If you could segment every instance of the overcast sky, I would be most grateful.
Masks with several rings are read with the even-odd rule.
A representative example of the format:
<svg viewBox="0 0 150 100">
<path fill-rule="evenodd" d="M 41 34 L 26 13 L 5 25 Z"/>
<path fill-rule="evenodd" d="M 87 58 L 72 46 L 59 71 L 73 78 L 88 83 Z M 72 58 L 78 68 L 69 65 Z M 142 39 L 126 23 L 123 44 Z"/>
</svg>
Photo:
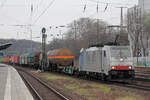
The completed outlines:
<svg viewBox="0 0 150 100">
<path fill-rule="evenodd" d="M 25 39 L 30 39 L 30 34 L 29 27 L 25 26 L 20 27 L 16 25 L 25 25 L 34 24 L 32 28 L 33 30 L 33 37 L 37 37 L 41 36 L 40 31 L 43 26 L 47 28 L 50 26 L 53 26 L 66 25 L 79 18 L 83 17 L 98 18 L 102 20 L 106 21 L 110 24 L 117 25 L 120 23 L 120 9 L 116 7 L 124 6 L 122 7 L 131 7 L 138 3 L 138 0 L 99 0 L 99 10 L 98 14 L 96 8 L 98 3 L 94 2 L 98 0 L 0 0 L 0 38 L 4 38 Z M 52 30 L 47 32 L 48 34 L 52 34 L 50 33 L 57 34 L 61 29 L 63 33 L 65 29 L 66 28 L 56 29 L 53 28 Z M 42 39 L 38 38 L 32 38 L 36 41 L 40 41 Z M 31 15 L 31 4 L 33 4 L 33 12 Z M 104 12 L 106 6 L 108 2 L 108 6 L 106 11 Z M 84 8 L 85 4 L 86 6 L 85 12 L 83 12 Z M 125 14 L 127 9 L 124 9 L 124 14 Z M 48 41 L 50 41 L 50 36 L 48 36 Z"/>
</svg>

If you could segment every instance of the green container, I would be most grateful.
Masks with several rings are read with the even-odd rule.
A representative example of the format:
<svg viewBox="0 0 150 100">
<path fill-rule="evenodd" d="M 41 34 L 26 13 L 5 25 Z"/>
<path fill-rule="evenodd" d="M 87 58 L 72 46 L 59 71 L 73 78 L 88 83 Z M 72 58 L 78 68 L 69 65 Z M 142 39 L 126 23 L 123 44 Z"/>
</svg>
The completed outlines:
<svg viewBox="0 0 150 100">
<path fill-rule="evenodd" d="M 14 56 L 12 56 L 12 62 L 10 63 L 14 64 Z"/>
<path fill-rule="evenodd" d="M 35 54 L 33 51 L 32 53 L 28 54 L 27 58 L 27 62 L 29 65 L 33 65 L 34 64 L 34 60 Z"/>
<path fill-rule="evenodd" d="M 0 56 L 0 62 L 4 61 L 3 60 L 2 56 L 1 58 Z"/>
</svg>

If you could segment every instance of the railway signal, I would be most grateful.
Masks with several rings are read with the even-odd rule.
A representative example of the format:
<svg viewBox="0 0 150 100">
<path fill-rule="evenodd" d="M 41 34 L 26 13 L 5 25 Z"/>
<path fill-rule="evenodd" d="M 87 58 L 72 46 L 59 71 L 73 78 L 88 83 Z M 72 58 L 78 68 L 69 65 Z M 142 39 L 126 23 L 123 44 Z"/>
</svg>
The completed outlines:
<svg viewBox="0 0 150 100">
<path fill-rule="evenodd" d="M 47 65 L 47 61 L 46 48 L 46 41 L 47 35 L 45 34 L 46 32 L 46 28 L 42 28 L 42 62 L 41 60 L 42 72 L 43 72 Z"/>
</svg>

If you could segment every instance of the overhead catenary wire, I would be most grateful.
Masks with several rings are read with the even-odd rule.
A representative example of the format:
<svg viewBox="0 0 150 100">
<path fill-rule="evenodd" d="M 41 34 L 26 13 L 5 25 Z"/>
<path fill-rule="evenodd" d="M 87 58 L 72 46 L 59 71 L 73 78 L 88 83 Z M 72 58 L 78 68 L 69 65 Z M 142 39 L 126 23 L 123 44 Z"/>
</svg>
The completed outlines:
<svg viewBox="0 0 150 100">
<path fill-rule="evenodd" d="M 99 2 L 98 3 L 104 4 L 115 5 L 120 5 L 118 6 L 123 5 L 134 5 L 136 4 L 132 4 L 126 3 L 127 4 L 120 3 L 116 3 L 104 2 L 100 2 L 97 0 L 87 0 L 95 3 Z"/>
<path fill-rule="evenodd" d="M 99 1 L 95 2 L 96 4 L 96 10 L 98 14 L 99 11 Z M 103 11 L 103 12 L 107 12 L 106 11 L 109 5 L 107 2 Z M 83 12 L 84 14 L 86 7 L 87 9 L 87 4 L 86 5 L 85 3 Z"/>
<path fill-rule="evenodd" d="M 99 11 L 99 2 L 98 4 L 99 0 L 97 3 L 97 7 L 96 8 L 98 14 Z"/>
<path fill-rule="evenodd" d="M 34 24 L 38 21 L 43 14 L 49 9 L 54 2 L 56 0 L 52 0 L 49 4 L 44 10 L 37 18 L 33 23 Z"/>
<path fill-rule="evenodd" d="M 118 6 L 118 7 L 124 5 L 125 6 L 126 5 L 130 6 L 128 5 L 135 5 L 133 4 L 129 4 L 125 3 L 127 4 L 119 3 L 114 3 L 106 2 L 102 2 L 98 0 L 87 0 L 85 1 L 90 1 L 96 4 L 96 6 L 97 18 L 97 20 L 99 15 L 98 12 L 105 13 L 108 9 L 108 7 L 111 7 L 109 6 L 117 8 L 115 7 Z M 104 8 L 104 10 L 99 11 L 99 4 L 102 4 Z M 86 7 L 87 9 L 87 6 Z M 84 11 L 85 13 L 85 10 Z"/>
<path fill-rule="evenodd" d="M 83 13 L 84 13 L 87 7 L 87 3 L 85 2 L 83 9 Z M 84 1 L 82 0 L 81 1 L 84 3 Z"/>
<path fill-rule="evenodd" d="M 107 3 L 105 8 L 104 11 L 105 12 L 106 11 L 108 7 L 108 3 Z"/>
<path fill-rule="evenodd" d="M 86 5 L 85 3 L 83 12 L 85 12 L 87 6 Z"/>
<path fill-rule="evenodd" d="M 41 5 L 42 4 L 44 0 L 38 0 L 37 6 L 34 8 L 34 11 L 38 11 L 39 7 L 39 5 Z"/>
</svg>

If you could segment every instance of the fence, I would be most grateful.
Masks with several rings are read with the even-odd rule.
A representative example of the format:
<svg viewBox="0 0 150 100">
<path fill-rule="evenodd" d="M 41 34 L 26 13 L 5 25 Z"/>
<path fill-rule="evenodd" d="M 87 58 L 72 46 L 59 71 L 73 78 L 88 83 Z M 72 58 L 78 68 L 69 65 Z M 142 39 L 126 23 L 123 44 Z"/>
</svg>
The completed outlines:
<svg viewBox="0 0 150 100">
<path fill-rule="evenodd" d="M 150 57 L 134 57 L 133 60 L 133 65 L 136 67 L 150 67 Z"/>
</svg>

